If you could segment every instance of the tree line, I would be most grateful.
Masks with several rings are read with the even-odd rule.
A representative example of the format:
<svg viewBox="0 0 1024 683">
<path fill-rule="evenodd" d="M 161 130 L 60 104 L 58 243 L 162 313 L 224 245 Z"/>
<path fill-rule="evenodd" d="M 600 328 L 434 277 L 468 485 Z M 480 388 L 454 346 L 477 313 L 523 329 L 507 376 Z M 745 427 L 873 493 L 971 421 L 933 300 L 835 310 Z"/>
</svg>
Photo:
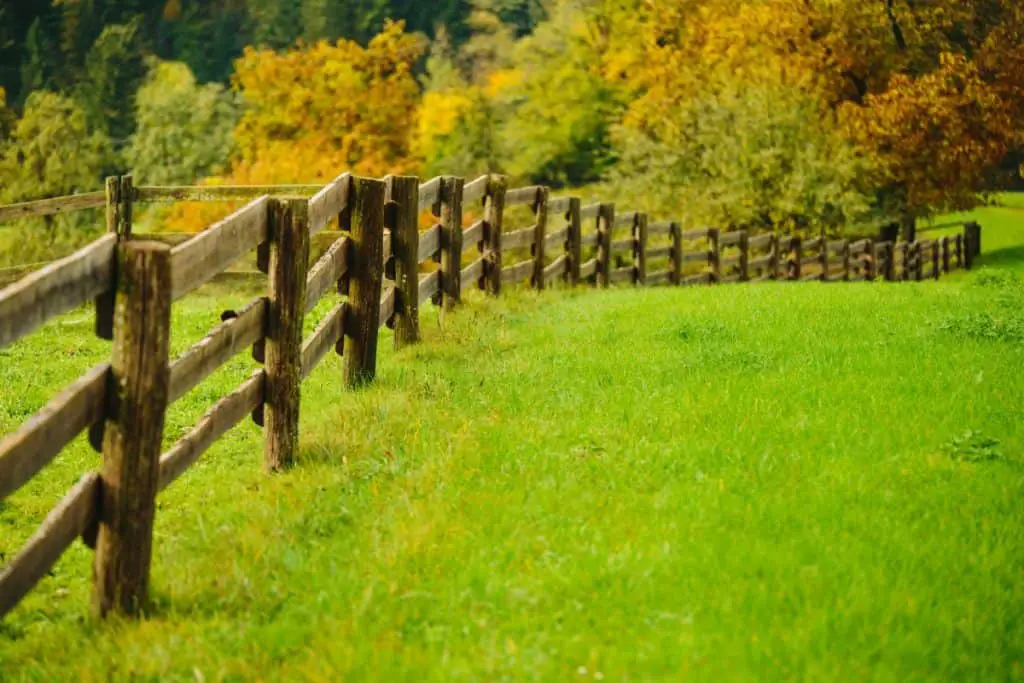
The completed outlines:
<svg viewBox="0 0 1024 683">
<path fill-rule="evenodd" d="M 502 172 L 519 181 L 561 187 L 582 186 L 690 221 L 751 228 L 840 231 L 897 220 L 906 226 L 936 212 L 970 207 L 1019 177 L 1024 111 L 1024 9 L 1014 0 L 438 0 L 65 0 L 49 4 L 0 0 L 0 82 L 6 96 L 0 111 L 0 201 L 16 201 L 96 188 L 104 174 L 131 171 L 143 183 L 304 183 L 328 180 L 345 168 L 364 175 Z M 167 219 L 187 229 L 199 229 L 210 216 L 193 207 L 178 207 Z"/>
</svg>

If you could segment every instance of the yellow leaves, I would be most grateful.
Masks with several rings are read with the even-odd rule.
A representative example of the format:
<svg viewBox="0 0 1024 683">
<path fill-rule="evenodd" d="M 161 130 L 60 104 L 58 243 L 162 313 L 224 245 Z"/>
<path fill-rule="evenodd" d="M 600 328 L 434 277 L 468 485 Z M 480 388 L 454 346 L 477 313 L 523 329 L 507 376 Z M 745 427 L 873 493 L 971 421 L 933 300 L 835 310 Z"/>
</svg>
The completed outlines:
<svg viewBox="0 0 1024 683">
<path fill-rule="evenodd" d="M 497 98 L 509 91 L 514 89 L 522 84 L 525 77 L 521 69 L 509 68 L 507 69 L 498 69 L 490 74 L 483 89 L 483 93 L 489 98 Z"/>
</svg>

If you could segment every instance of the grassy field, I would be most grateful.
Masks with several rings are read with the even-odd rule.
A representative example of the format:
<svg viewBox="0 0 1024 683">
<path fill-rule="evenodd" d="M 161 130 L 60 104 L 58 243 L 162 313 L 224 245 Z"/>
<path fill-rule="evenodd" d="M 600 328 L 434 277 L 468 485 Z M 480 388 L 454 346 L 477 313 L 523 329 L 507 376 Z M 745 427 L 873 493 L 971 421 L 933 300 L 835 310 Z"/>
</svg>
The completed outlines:
<svg viewBox="0 0 1024 683">
<path fill-rule="evenodd" d="M 144 623 L 96 623 L 88 617 L 90 554 L 79 545 L 0 627 L 0 680 L 610 680 L 692 679 L 1024 680 L 1024 372 L 1024 280 L 1024 207 L 983 209 L 985 268 L 933 284 L 764 285 L 514 295 L 496 302 L 475 298 L 443 325 L 425 315 L 425 344 L 382 356 L 379 383 L 356 394 L 340 390 L 340 362 L 330 359 L 304 386 L 302 460 L 291 473 L 269 478 L 260 472 L 261 438 L 252 424 L 235 430 L 159 500 L 154 566 L 155 609 Z M 0 355 L 0 433 L 10 432 L 60 387 L 110 351 L 90 337 L 90 315 L 82 310 Z M 58 498 L 98 457 L 78 442 L 30 486 L 0 506 L 0 559 L 15 551 Z M 252 296 L 211 291 L 176 308 L 175 345 L 180 350 L 202 335 L 220 311 Z M 179 436 L 208 405 L 247 376 L 244 357 L 212 378 L 171 411 L 168 439 Z"/>
</svg>

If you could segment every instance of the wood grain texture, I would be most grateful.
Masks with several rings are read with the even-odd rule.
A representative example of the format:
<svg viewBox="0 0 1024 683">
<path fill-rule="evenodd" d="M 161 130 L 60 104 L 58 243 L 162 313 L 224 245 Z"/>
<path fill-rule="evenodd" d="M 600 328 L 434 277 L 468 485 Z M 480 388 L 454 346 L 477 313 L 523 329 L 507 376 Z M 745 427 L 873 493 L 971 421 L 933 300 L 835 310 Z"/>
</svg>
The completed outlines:
<svg viewBox="0 0 1024 683">
<path fill-rule="evenodd" d="M 115 396 L 111 397 L 103 435 L 103 457 L 100 513 L 93 574 L 94 578 L 93 602 L 95 612 L 103 617 L 112 612 L 138 616 L 147 606 L 160 451 L 169 391 L 169 357 L 171 316 L 172 254 L 168 246 L 151 242 L 126 242 L 120 251 L 113 352 L 111 368 Z"/>
<path fill-rule="evenodd" d="M 505 197 L 505 207 L 523 205 L 535 205 L 538 198 L 538 194 L 541 188 L 538 186 L 530 186 L 521 188 L 507 190 Z"/>
<path fill-rule="evenodd" d="M 180 439 L 160 458 L 158 488 L 162 492 L 190 468 L 218 439 L 256 410 L 264 403 L 265 373 L 262 369 L 254 372 L 252 376 L 235 390 L 220 400 L 206 412 L 191 430 Z"/>
<path fill-rule="evenodd" d="M 430 300 L 438 294 L 440 290 L 440 271 L 436 270 L 423 277 L 419 281 L 419 303 L 421 306 L 426 302 Z"/>
<path fill-rule="evenodd" d="M 335 217 L 347 215 L 352 182 L 352 177 L 350 173 L 344 173 L 320 190 L 310 199 L 308 214 L 311 235 L 323 230 Z"/>
<path fill-rule="evenodd" d="M 635 274 L 635 284 L 642 286 L 646 284 L 647 268 L 647 248 L 648 236 L 647 231 L 648 217 L 646 213 L 638 212 L 635 217 L 633 225 L 634 244 L 633 259 Z"/>
<path fill-rule="evenodd" d="M 607 288 L 611 285 L 612 241 L 616 208 L 614 203 L 601 204 L 596 220 L 596 231 L 599 236 L 597 255 L 597 278 L 595 284 L 603 288 Z"/>
<path fill-rule="evenodd" d="M 262 297 L 255 300 L 237 312 L 231 312 L 230 317 L 219 325 L 171 364 L 168 397 L 168 403 L 173 404 L 241 351 L 254 345 L 264 337 L 268 300 Z"/>
<path fill-rule="evenodd" d="M 502 282 L 501 273 L 503 265 L 502 249 L 504 236 L 503 231 L 505 196 L 507 189 L 507 177 L 498 175 L 490 175 L 488 185 L 487 194 L 484 200 L 484 234 L 485 252 L 487 260 L 484 275 L 486 291 L 492 296 L 500 296 Z"/>
<path fill-rule="evenodd" d="M 543 276 L 546 284 L 556 278 L 567 276 L 568 257 L 563 254 L 556 259 L 544 269 Z"/>
<path fill-rule="evenodd" d="M 417 256 L 419 262 L 435 258 L 438 254 L 440 250 L 442 229 L 440 225 L 435 225 L 419 236 L 419 243 Z"/>
<path fill-rule="evenodd" d="M 141 186 L 135 189 L 135 200 L 139 202 L 152 203 L 249 201 L 262 196 L 272 196 L 278 198 L 310 198 L 323 189 L 322 185 L 306 184 L 291 185 L 283 184 L 281 185 L 220 185 L 198 186 Z"/>
<path fill-rule="evenodd" d="M 432 208 L 439 202 L 442 182 L 442 177 L 436 177 L 420 185 L 419 190 L 418 211 L 424 211 Z"/>
<path fill-rule="evenodd" d="M 501 276 L 504 283 L 516 283 L 521 282 L 532 275 L 534 271 L 534 263 L 532 260 L 523 262 L 503 268 Z"/>
<path fill-rule="evenodd" d="M 396 209 L 390 213 L 388 227 L 392 236 L 392 250 L 395 261 L 396 295 L 394 325 L 394 345 L 397 350 L 420 340 L 419 311 L 419 250 L 420 246 L 418 205 L 419 201 L 419 181 L 417 177 L 403 176 L 388 176 L 385 180 L 385 201 L 391 203 Z"/>
<path fill-rule="evenodd" d="M 463 282 L 472 282 L 478 280 L 483 277 L 485 258 L 479 258 L 461 270 L 460 277 Z"/>
<path fill-rule="evenodd" d="M 0 443 L 0 501 L 18 490 L 56 457 L 64 447 L 85 429 L 103 418 L 106 393 L 110 376 L 110 364 L 105 362 L 95 366 L 49 401 L 45 406 Z"/>
<path fill-rule="evenodd" d="M 548 205 L 549 214 L 565 216 L 571 207 L 572 197 L 549 198 Z"/>
<path fill-rule="evenodd" d="M 580 271 L 582 263 L 582 223 L 580 218 L 581 200 L 577 197 L 568 197 L 569 205 L 566 214 L 568 233 L 566 240 L 566 253 L 569 259 L 567 270 L 567 280 L 570 287 L 576 287 L 581 278 Z"/>
<path fill-rule="evenodd" d="M 628 238 L 624 238 L 612 241 L 610 246 L 612 253 L 624 252 L 628 252 L 632 253 L 635 243 L 635 238 L 631 236 Z"/>
<path fill-rule="evenodd" d="M 271 228 L 265 346 L 264 467 L 267 472 L 281 471 L 291 466 L 297 454 L 301 387 L 302 335 L 310 243 L 308 202 L 297 200 L 272 200 L 269 208 Z"/>
<path fill-rule="evenodd" d="M 106 194 L 104 190 L 76 195 L 73 195 L 0 206 L 0 223 L 10 221 L 27 218 L 49 216 L 81 210 L 104 207 L 106 203 Z"/>
<path fill-rule="evenodd" d="M 536 227 L 531 227 L 526 229 L 505 233 L 502 238 L 502 251 L 510 251 L 516 249 L 520 249 L 532 246 L 536 235 Z"/>
<path fill-rule="evenodd" d="M 172 249 L 172 298 L 176 301 L 198 288 L 226 269 L 242 256 L 254 249 L 268 238 L 269 197 L 263 196 L 186 242 Z"/>
<path fill-rule="evenodd" d="M 545 243 L 546 247 L 563 247 L 569 235 L 571 229 L 567 226 L 549 233 L 545 237 Z"/>
<path fill-rule="evenodd" d="M 462 227 L 463 212 L 462 207 L 463 179 L 455 176 L 444 176 L 441 189 L 439 222 L 442 228 L 441 237 L 441 267 L 442 311 L 453 311 L 461 299 L 461 261 L 463 232 Z"/>
<path fill-rule="evenodd" d="M 304 341 L 302 349 L 302 379 L 306 378 L 319 364 L 331 349 L 337 349 L 343 338 L 345 326 L 345 318 L 348 308 L 348 302 L 339 302 L 323 319 L 309 338 Z"/>
<path fill-rule="evenodd" d="M 100 478 L 95 472 L 83 476 L 47 516 L 41 525 L 16 554 L 0 571 L 0 619 L 23 599 L 32 588 L 45 578 L 66 549 L 96 524 L 98 513 Z"/>
<path fill-rule="evenodd" d="M 483 246 L 484 226 L 485 224 L 483 220 L 478 220 L 463 231 L 462 244 L 462 254 L 475 250 L 482 253 L 484 250 L 479 247 Z"/>
<path fill-rule="evenodd" d="M 347 276 L 351 250 L 351 242 L 347 236 L 335 241 L 326 252 L 309 271 L 306 281 L 306 296 L 305 313 L 309 313 L 329 290 L 339 287 L 343 278 Z"/>
<path fill-rule="evenodd" d="M 597 269 L 597 258 L 593 258 L 581 264 L 579 276 L 580 280 L 584 280 L 594 275 Z"/>
<path fill-rule="evenodd" d="M 602 205 L 599 202 L 581 207 L 580 214 L 581 220 L 596 220 L 599 214 Z"/>
<path fill-rule="evenodd" d="M 539 291 L 543 290 L 545 286 L 546 239 L 548 218 L 549 187 L 538 187 L 536 194 L 536 200 L 533 207 L 535 220 L 534 228 L 535 232 L 533 244 L 534 269 L 532 279 L 533 286 Z"/>
<path fill-rule="evenodd" d="M 353 243 L 353 257 L 350 265 L 349 292 L 350 309 L 346 317 L 346 329 L 344 339 L 344 385 L 349 388 L 356 388 L 372 382 L 375 377 L 379 328 L 379 307 L 383 277 L 383 240 L 385 187 L 384 182 L 357 177 L 353 183 L 353 188 L 350 235 Z"/>
<path fill-rule="evenodd" d="M 386 326 L 391 319 L 395 312 L 396 300 L 396 291 L 394 287 L 386 287 L 383 292 L 380 300 L 378 318 L 380 327 Z"/>
<path fill-rule="evenodd" d="M 107 234 L 80 250 L 24 277 L 0 291 L 0 350 L 35 330 L 48 320 L 71 310 L 111 289 L 113 285 L 115 249 L 118 239 L 116 234 Z"/>
</svg>

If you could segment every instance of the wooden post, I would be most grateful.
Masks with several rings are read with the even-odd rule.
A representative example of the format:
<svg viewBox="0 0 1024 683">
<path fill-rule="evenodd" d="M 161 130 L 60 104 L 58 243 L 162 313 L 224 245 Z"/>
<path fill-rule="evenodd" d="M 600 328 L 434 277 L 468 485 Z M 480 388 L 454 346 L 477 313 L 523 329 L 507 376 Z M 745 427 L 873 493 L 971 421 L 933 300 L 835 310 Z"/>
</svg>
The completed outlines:
<svg viewBox="0 0 1024 683">
<path fill-rule="evenodd" d="M 943 272 L 948 274 L 950 271 L 951 261 L 950 238 L 945 236 L 940 239 L 942 268 Z"/>
<path fill-rule="evenodd" d="M 895 272 L 895 256 L 897 253 L 901 256 L 902 268 L 898 275 L 893 276 L 900 281 L 909 281 L 910 277 L 909 246 L 907 242 L 899 242 L 895 244 L 893 256 L 894 258 L 893 268 Z"/>
<path fill-rule="evenodd" d="M 721 260 L 720 237 L 720 229 L 711 227 L 708 231 L 709 253 L 709 265 L 711 269 L 711 284 L 717 284 L 721 283 Z"/>
<path fill-rule="evenodd" d="M 822 234 L 820 238 L 818 260 L 821 267 L 822 268 L 821 281 L 826 282 L 829 280 L 829 265 L 830 261 L 829 257 L 828 240 L 826 235 Z"/>
<path fill-rule="evenodd" d="M 914 274 L 915 280 L 919 282 L 923 280 L 923 263 L 924 261 L 922 245 L 919 241 L 915 241 L 912 246 L 914 254 Z"/>
<path fill-rule="evenodd" d="M 266 375 L 264 417 L 264 465 L 268 472 L 280 471 L 292 465 L 298 449 L 303 325 L 309 252 L 308 202 L 304 200 L 271 200 L 269 228 L 270 241 L 268 281 L 269 289 L 264 351 Z"/>
<path fill-rule="evenodd" d="M 802 239 L 798 236 L 793 236 L 790 242 L 791 264 L 791 268 L 788 268 L 788 278 L 791 280 L 800 281 L 802 276 Z"/>
<path fill-rule="evenodd" d="M 444 175 L 441 179 L 440 196 L 441 255 L 441 269 L 442 311 L 452 311 L 461 299 L 462 208 L 462 199 L 464 183 L 464 178 Z"/>
<path fill-rule="evenodd" d="M 419 341 L 418 301 L 419 297 L 419 259 L 418 255 L 419 241 L 418 219 L 419 181 L 417 177 L 392 175 L 385 178 L 385 201 L 390 209 L 386 211 L 386 226 L 391 232 L 391 243 L 394 254 L 396 287 L 395 294 L 394 342 L 396 350 Z"/>
<path fill-rule="evenodd" d="M 352 247 L 349 269 L 349 309 L 345 319 L 345 332 L 343 346 L 343 379 L 345 387 L 354 388 L 372 382 L 375 377 L 379 324 L 379 314 L 383 275 L 383 234 L 385 185 L 382 181 L 353 177 L 349 204 L 351 208 L 349 231 Z M 442 208 L 442 217 L 448 215 L 450 227 L 454 214 L 450 208 Z M 461 184 L 455 200 L 457 204 L 461 202 Z M 442 191 L 447 183 L 442 182 Z"/>
<path fill-rule="evenodd" d="M 844 239 L 841 252 L 843 269 L 843 281 L 850 282 L 851 270 L 851 251 L 849 239 Z"/>
<path fill-rule="evenodd" d="M 610 284 L 611 258 L 611 250 L 612 236 L 615 218 L 615 204 L 600 204 L 598 212 L 597 224 L 598 244 L 597 264 L 598 275 L 594 283 L 603 288 L 608 288 Z"/>
<path fill-rule="evenodd" d="M 490 174 L 484 204 L 484 239 L 488 247 L 485 263 L 485 281 L 488 293 L 494 296 L 499 296 L 501 291 L 502 247 L 501 240 L 505 199 L 507 188 L 507 177 Z"/>
<path fill-rule="evenodd" d="M 106 179 L 106 232 L 117 234 L 119 242 L 131 239 L 133 204 L 135 191 L 132 176 L 111 176 Z M 114 309 L 115 293 L 113 286 L 109 292 L 99 295 L 95 300 L 96 310 L 95 333 L 100 339 L 113 340 Z"/>
<path fill-rule="evenodd" d="M 112 396 L 108 396 L 109 410 L 103 440 L 102 488 L 94 567 L 94 609 L 101 617 L 113 612 L 135 616 L 145 609 L 147 602 L 159 465 L 169 386 L 168 368 L 171 302 L 171 249 L 164 244 L 139 242 L 120 246 L 112 368 Z"/>
<path fill-rule="evenodd" d="M 939 280 L 941 275 L 940 256 L 940 245 L 938 240 L 934 240 L 931 246 L 932 276 L 935 280 Z"/>
<path fill-rule="evenodd" d="M 965 223 L 964 238 L 965 265 L 967 269 L 972 269 L 976 258 L 981 255 L 981 226 L 975 222 Z"/>
<path fill-rule="evenodd" d="M 569 202 L 569 209 L 566 215 L 566 219 L 568 223 L 568 238 L 566 244 L 566 252 L 568 260 L 568 283 L 570 287 L 576 287 L 580 279 L 580 267 L 582 263 L 582 241 L 580 212 L 581 208 L 581 201 L 579 197 L 570 197 Z"/>
<path fill-rule="evenodd" d="M 956 264 L 958 268 L 964 268 L 965 263 L 964 259 L 964 255 L 963 234 L 957 234 L 955 237 L 955 244 Z"/>
<path fill-rule="evenodd" d="M 896 247 L 894 241 L 887 242 L 885 247 L 886 257 L 886 268 L 884 274 L 885 281 L 894 282 L 897 278 L 895 258 L 896 258 Z"/>
<path fill-rule="evenodd" d="M 545 288 L 544 276 L 545 264 L 545 245 L 549 191 L 548 187 L 539 187 L 533 207 L 535 215 L 535 231 L 532 252 L 534 260 L 534 271 L 532 279 L 535 287 L 539 291 Z"/>
<path fill-rule="evenodd" d="M 739 282 L 747 282 L 750 280 L 749 267 L 749 234 L 747 230 L 740 230 L 738 246 L 739 250 Z"/>
<path fill-rule="evenodd" d="M 647 214 L 643 213 L 637 212 L 634 219 L 633 232 L 634 264 L 634 284 L 638 286 L 642 286 L 646 284 L 647 242 L 647 233 L 648 219 Z"/>
<path fill-rule="evenodd" d="M 777 234 L 773 234 L 769 245 L 770 251 L 770 262 L 769 267 L 771 275 L 769 279 L 776 281 L 781 280 L 781 268 L 780 241 Z"/>
<path fill-rule="evenodd" d="M 671 267 L 670 282 L 677 287 L 682 283 L 683 263 L 682 258 L 683 254 L 682 231 L 682 224 L 673 221 L 670 225 L 670 234 L 672 242 Z"/>
</svg>

